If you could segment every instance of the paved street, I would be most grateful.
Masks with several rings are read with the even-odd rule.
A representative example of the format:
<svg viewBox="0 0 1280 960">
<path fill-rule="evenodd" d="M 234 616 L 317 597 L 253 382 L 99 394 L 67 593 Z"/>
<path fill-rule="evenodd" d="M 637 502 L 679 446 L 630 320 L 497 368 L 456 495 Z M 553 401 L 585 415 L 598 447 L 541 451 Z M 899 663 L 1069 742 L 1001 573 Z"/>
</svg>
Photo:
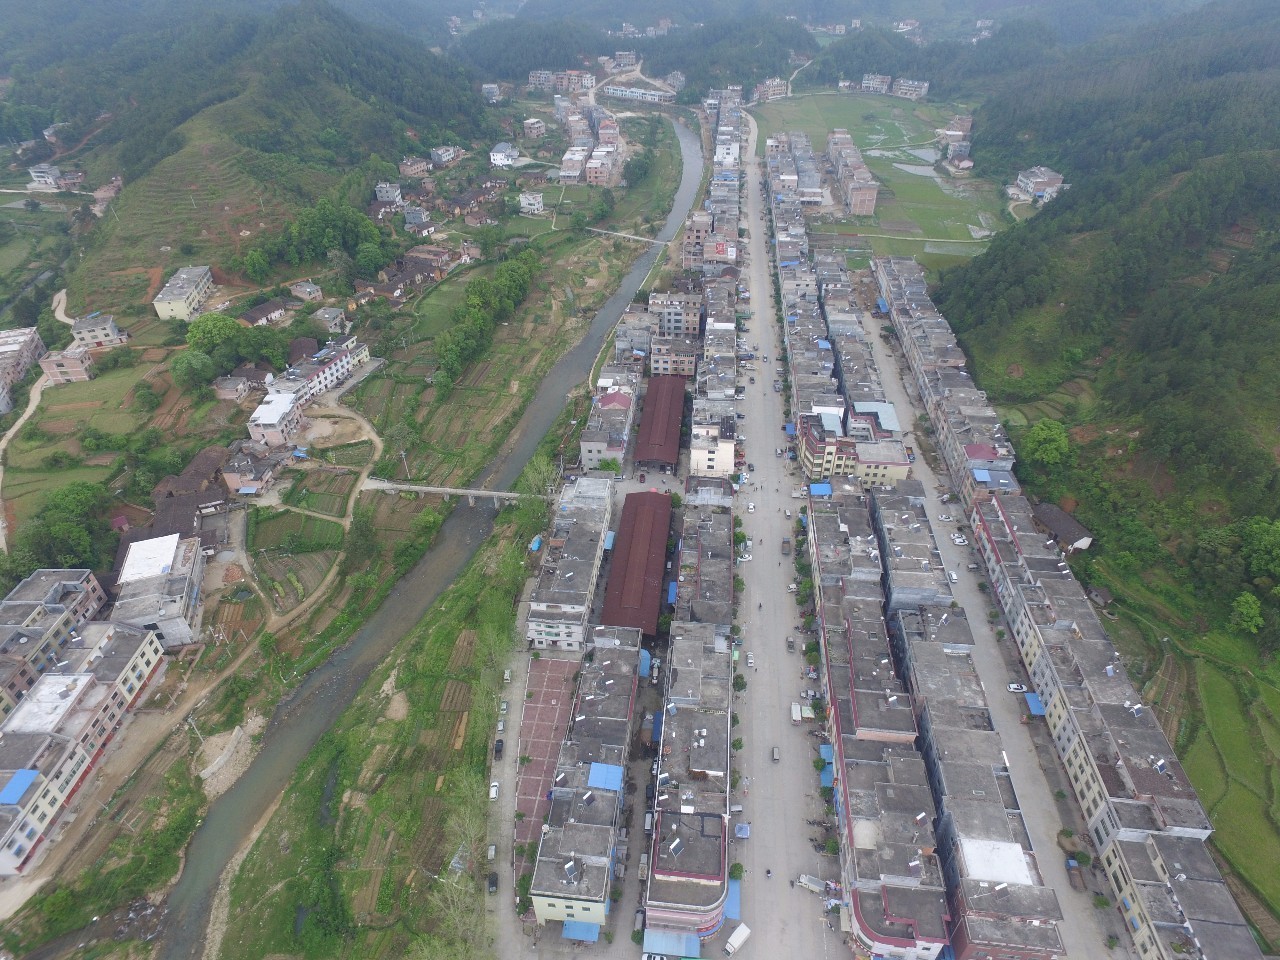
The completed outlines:
<svg viewBox="0 0 1280 960">
<path fill-rule="evenodd" d="M 746 339 L 770 359 L 756 359 L 756 384 L 747 386 L 746 400 L 738 406 L 747 416 L 738 426 L 745 435 L 747 460 L 756 466 L 735 507 L 753 544 L 753 560 L 736 568 L 747 586 L 740 606 L 743 638 L 741 668 L 747 651 L 754 653 L 756 669 L 747 671 L 748 689 L 734 704 L 741 721 L 733 733 L 745 742 L 735 761 L 745 778 L 737 798 L 753 828 L 750 841 L 736 843 L 733 857 L 747 868 L 742 897 L 743 920 L 753 931 L 750 949 L 753 956 L 771 956 L 783 946 L 791 955 L 809 958 L 849 956 L 838 929 L 828 929 L 818 896 L 788 882 L 802 873 L 833 879 L 839 875 L 835 859 L 815 852 L 809 838 L 817 833 L 805 821 L 822 817 L 818 775 L 813 766 L 818 740 L 808 734 L 814 725 L 792 726 L 789 709 L 803 688 L 801 642 L 794 653 L 786 652 L 785 637 L 795 634 L 799 619 L 794 598 L 786 590 L 794 575 L 793 559 L 779 554 L 782 538 L 792 534 L 801 501 L 791 501 L 790 491 L 802 478 L 790 461 L 776 457 L 775 448 L 785 447 L 783 398 L 771 388 L 780 352 L 780 336 L 773 301 L 761 179 L 762 167 L 755 155 L 757 127 L 751 120 L 751 140 L 745 152 L 746 216 L 750 229 L 748 281 L 752 314 Z M 775 745 L 781 749 L 781 761 L 774 765 L 770 756 Z M 756 513 L 748 513 L 749 502 L 756 503 Z"/>
</svg>

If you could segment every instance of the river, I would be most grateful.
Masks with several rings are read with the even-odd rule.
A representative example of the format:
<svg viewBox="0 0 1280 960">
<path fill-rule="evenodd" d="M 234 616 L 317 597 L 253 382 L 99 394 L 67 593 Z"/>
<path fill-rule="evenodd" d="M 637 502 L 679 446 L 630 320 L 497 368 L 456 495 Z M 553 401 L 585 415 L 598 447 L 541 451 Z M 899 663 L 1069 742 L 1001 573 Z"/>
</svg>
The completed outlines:
<svg viewBox="0 0 1280 960">
<path fill-rule="evenodd" d="M 214 801 L 188 848 L 184 869 L 168 900 L 169 911 L 157 956 L 162 960 L 198 957 L 202 954 L 211 905 L 222 873 L 258 821 L 289 782 L 297 766 L 353 700 L 368 677 L 458 575 L 492 531 L 493 512 L 483 502 L 473 509 L 461 503 L 444 523 L 436 544 L 396 586 L 382 605 L 348 643 L 307 676 L 289 698 L 278 706 L 266 731 L 261 751 L 234 787 Z M 506 490 L 511 487 L 564 407 L 568 392 L 588 376 L 602 343 L 647 276 L 662 248 L 652 244 L 595 316 L 584 339 L 560 358 L 544 379 L 513 433 L 513 443 L 485 470 L 476 485 Z M 700 183 L 704 160 L 700 137 L 681 123 L 675 123 L 682 159 L 682 176 L 671 211 L 657 239 L 673 239 L 692 206 Z"/>
</svg>

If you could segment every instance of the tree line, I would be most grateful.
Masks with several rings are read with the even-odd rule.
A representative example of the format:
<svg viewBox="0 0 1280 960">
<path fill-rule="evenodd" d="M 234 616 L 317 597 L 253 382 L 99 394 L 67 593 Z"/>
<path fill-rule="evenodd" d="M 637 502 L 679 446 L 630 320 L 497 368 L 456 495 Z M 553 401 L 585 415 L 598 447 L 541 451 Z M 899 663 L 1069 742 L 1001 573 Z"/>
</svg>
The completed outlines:
<svg viewBox="0 0 1280 960">
<path fill-rule="evenodd" d="M 468 282 L 465 300 L 453 310 L 449 328 L 434 341 L 438 365 L 437 385 L 447 392 L 470 364 L 489 349 L 497 325 L 510 318 L 525 298 L 542 260 L 534 249 L 527 249 L 498 265 L 492 278 L 477 277 Z"/>
</svg>

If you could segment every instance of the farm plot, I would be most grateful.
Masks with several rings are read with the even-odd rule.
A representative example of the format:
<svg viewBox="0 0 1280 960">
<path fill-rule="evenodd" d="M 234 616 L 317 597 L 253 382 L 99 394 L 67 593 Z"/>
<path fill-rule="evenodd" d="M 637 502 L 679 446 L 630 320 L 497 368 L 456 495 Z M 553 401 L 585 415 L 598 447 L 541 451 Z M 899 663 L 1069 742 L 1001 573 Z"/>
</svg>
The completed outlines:
<svg viewBox="0 0 1280 960">
<path fill-rule="evenodd" d="M 333 549 L 301 554 L 263 554 L 258 557 L 255 566 L 260 584 L 273 599 L 281 612 L 287 612 L 295 607 L 316 590 L 336 560 L 339 552 Z"/>
<path fill-rule="evenodd" d="M 341 524 L 288 510 L 274 511 L 264 508 L 255 508 L 250 516 L 249 529 L 249 550 L 284 550 L 294 553 L 301 553 L 340 548 L 344 534 Z"/>
<path fill-rule="evenodd" d="M 356 473 L 325 469 L 307 470 L 286 495 L 285 502 L 290 505 L 336 517 L 345 516 L 349 495 L 357 478 Z"/>
<path fill-rule="evenodd" d="M 314 448 L 310 451 L 316 458 L 338 466 L 344 466 L 359 469 L 367 465 L 372 458 L 374 449 L 373 441 L 363 440 L 336 446 L 321 448 Z"/>
</svg>

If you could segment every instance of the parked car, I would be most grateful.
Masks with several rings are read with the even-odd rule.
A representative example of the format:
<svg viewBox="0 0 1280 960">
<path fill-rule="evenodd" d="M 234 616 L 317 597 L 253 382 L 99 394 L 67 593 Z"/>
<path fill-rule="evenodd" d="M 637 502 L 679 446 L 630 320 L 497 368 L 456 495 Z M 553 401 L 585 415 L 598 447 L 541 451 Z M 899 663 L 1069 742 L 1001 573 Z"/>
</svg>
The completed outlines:
<svg viewBox="0 0 1280 960">
<path fill-rule="evenodd" d="M 646 473 L 643 472 L 639 474 L 639 482 L 643 483 L 646 482 Z"/>
<path fill-rule="evenodd" d="M 498 875 L 495 871 L 488 874 L 487 888 L 490 895 L 496 894 L 498 887 Z"/>
<path fill-rule="evenodd" d="M 748 502 L 748 513 L 755 513 L 755 506 L 754 502 Z"/>
<path fill-rule="evenodd" d="M 1028 688 L 1024 685 L 1020 683 L 1007 683 L 1007 690 L 1012 693 L 1019 694 L 1024 694 L 1028 692 Z"/>
<path fill-rule="evenodd" d="M 500 785 L 498 781 L 494 781 L 490 783 L 489 792 L 489 801 L 496 801 L 499 795 Z"/>
<path fill-rule="evenodd" d="M 749 652 L 746 655 L 746 659 L 748 668 L 754 668 L 755 662 L 753 653 Z"/>
<path fill-rule="evenodd" d="M 948 514 L 941 514 L 938 519 L 942 522 L 952 522 L 952 517 Z"/>
<path fill-rule="evenodd" d="M 495 740 L 494 745 L 494 759 L 499 760 L 502 758 L 504 750 L 504 740 L 500 738 Z"/>
</svg>

